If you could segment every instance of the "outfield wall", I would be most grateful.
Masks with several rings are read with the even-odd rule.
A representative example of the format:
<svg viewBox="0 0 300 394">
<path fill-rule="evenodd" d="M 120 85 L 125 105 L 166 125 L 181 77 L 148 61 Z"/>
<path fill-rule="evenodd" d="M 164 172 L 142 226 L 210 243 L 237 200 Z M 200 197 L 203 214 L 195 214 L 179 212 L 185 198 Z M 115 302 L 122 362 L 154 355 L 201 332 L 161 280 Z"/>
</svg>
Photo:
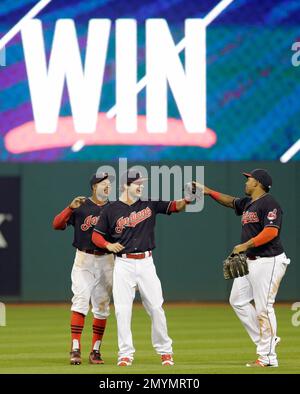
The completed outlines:
<svg viewBox="0 0 300 394">
<path fill-rule="evenodd" d="M 0 177 L 20 177 L 21 184 L 20 213 L 20 225 L 16 219 L 1 225 L 0 230 L 4 237 L 9 226 L 16 226 L 14 230 L 16 235 L 20 229 L 20 272 L 12 272 L 7 268 L 12 264 L 0 248 L 1 277 L 0 282 L 0 296 L 2 300 L 41 301 L 62 301 L 71 299 L 70 275 L 74 254 L 72 246 L 72 229 L 62 232 L 53 230 L 51 225 L 53 217 L 69 203 L 74 196 L 89 194 L 88 180 L 90 176 L 101 163 L 73 163 L 69 162 L 50 164 L 0 164 Z M 155 261 L 163 286 L 165 299 L 169 301 L 176 300 L 210 301 L 227 300 L 232 282 L 224 280 L 222 274 L 222 260 L 240 240 L 240 218 L 236 217 L 233 211 L 220 206 L 208 197 L 203 211 L 196 214 L 178 214 L 167 217 L 162 216 L 158 217 L 156 232 L 157 248 L 155 252 Z M 300 300 L 300 234 L 298 204 L 300 197 L 300 163 L 295 162 L 283 165 L 276 162 L 262 162 L 208 163 L 182 163 L 182 164 L 205 165 L 205 182 L 208 186 L 232 195 L 243 195 L 244 180 L 240 173 L 245 170 L 261 167 L 269 170 L 273 177 L 274 186 L 271 192 L 280 203 L 284 211 L 282 238 L 285 249 L 292 262 L 284 279 L 277 300 Z M 13 275 L 19 275 L 20 283 L 19 293 L 9 294 L 3 292 L 3 283 L 9 283 Z M 10 236 L 8 248 L 16 248 L 14 241 Z M 1 190 L 1 197 L 5 197 L 9 190 Z M 164 163 L 160 163 L 172 166 L 179 163 Z"/>
</svg>

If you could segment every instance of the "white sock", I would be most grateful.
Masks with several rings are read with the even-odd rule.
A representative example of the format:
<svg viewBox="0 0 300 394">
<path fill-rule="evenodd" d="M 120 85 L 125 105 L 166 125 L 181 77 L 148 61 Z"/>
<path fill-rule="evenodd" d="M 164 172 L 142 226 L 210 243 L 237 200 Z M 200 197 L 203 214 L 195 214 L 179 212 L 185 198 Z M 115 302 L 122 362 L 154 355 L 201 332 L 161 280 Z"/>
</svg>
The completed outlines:
<svg viewBox="0 0 300 394">
<path fill-rule="evenodd" d="M 73 339 L 72 344 L 72 350 L 76 350 L 80 349 L 79 341 L 77 339 Z"/>
<path fill-rule="evenodd" d="M 94 345 L 93 350 L 98 351 L 100 351 L 101 341 L 99 340 L 97 340 Z"/>
</svg>

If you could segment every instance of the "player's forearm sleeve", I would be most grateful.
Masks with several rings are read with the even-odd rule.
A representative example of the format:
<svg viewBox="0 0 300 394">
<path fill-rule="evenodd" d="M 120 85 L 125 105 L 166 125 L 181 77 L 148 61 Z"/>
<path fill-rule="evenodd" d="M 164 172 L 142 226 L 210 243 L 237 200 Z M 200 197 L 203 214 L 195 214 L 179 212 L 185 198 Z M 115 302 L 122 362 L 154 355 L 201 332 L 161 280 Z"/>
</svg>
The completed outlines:
<svg viewBox="0 0 300 394">
<path fill-rule="evenodd" d="M 67 222 L 70 218 L 73 212 L 71 208 L 67 207 L 54 218 L 52 225 L 55 230 L 63 230 L 66 228 Z"/>
<path fill-rule="evenodd" d="M 95 231 L 93 231 L 92 237 L 92 241 L 96 246 L 100 248 L 105 249 L 109 242 L 105 240 L 105 238 L 99 233 Z"/>
<path fill-rule="evenodd" d="M 277 237 L 278 233 L 278 228 L 272 227 L 265 227 L 256 237 L 252 238 L 252 239 L 254 246 L 255 247 L 256 247 L 260 246 L 269 242 L 276 237 Z"/>
<path fill-rule="evenodd" d="M 174 213 L 179 211 L 177 207 L 177 201 L 171 201 L 169 206 L 168 209 L 168 213 Z"/>
</svg>

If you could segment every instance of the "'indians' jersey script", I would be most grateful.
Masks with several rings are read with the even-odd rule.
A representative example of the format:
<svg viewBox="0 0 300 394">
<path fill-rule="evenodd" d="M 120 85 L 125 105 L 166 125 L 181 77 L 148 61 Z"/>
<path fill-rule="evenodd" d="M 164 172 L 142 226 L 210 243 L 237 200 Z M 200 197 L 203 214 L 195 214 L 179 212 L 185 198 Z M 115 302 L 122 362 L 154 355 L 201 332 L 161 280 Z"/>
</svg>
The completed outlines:
<svg viewBox="0 0 300 394">
<path fill-rule="evenodd" d="M 113 243 L 118 242 L 126 248 L 121 253 L 132 253 L 149 251 L 155 249 L 154 231 L 156 214 L 170 214 L 169 209 L 172 202 L 166 201 L 143 201 L 139 200 L 130 206 L 119 200 L 112 203 L 101 213 L 97 226 L 93 230 L 101 234 L 109 241 Z"/>
<path fill-rule="evenodd" d="M 131 212 L 129 216 L 127 217 L 123 217 L 123 216 L 117 220 L 116 226 L 115 228 L 115 232 L 119 234 L 126 228 L 124 227 L 136 227 L 136 225 L 140 223 L 146 219 L 151 217 L 152 216 L 152 212 L 150 208 L 148 207 L 138 212 Z"/>
<path fill-rule="evenodd" d="M 94 245 L 91 240 L 93 230 L 98 221 L 99 216 L 101 211 L 103 211 L 109 204 L 109 202 L 103 206 L 99 206 L 89 199 L 88 199 L 78 208 L 73 210 L 73 212 L 70 218 L 67 223 L 67 225 L 72 225 L 74 228 L 74 237 L 73 246 L 81 250 L 102 250 Z"/>
<path fill-rule="evenodd" d="M 282 222 L 282 210 L 280 206 L 271 195 L 267 194 L 252 202 L 251 197 L 239 198 L 234 199 L 234 207 L 237 215 L 242 216 L 241 222 L 242 226 L 241 242 L 243 243 L 256 236 L 266 227 L 277 227 L 280 233 Z M 256 248 L 249 249 L 246 255 L 251 256 L 271 257 L 283 253 L 283 249 L 278 233 L 278 236 L 269 242 Z"/>
</svg>

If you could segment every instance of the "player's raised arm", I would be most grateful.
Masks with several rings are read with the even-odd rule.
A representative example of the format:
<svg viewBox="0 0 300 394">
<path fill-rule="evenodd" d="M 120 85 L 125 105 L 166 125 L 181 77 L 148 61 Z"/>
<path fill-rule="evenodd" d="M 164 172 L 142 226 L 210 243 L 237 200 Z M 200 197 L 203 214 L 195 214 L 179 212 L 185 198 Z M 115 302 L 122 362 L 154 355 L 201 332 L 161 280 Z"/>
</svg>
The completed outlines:
<svg viewBox="0 0 300 394">
<path fill-rule="evenodd" d="M 75 198 L 74 198 L 68 207 L 67 207 L 57 215 L 55 217 L 53 221 L 52 225 L 55 230 L 65 230 L 67 226 L 67 222 L 68 222 L 73 212 L 73 209 L 79 208 L 81 205 L 86 199 L 87 198 L 83 196 L 79 196 Z"/>
<path fill-rule="evenodd" d="M 203 190 L 204 195 L 208 195 L 220 204 L 226 207 L 234 209 L 234 201 L 236 198 L 237 197 L 230 196 L 211 189 L 206 186 L 202 185 L 197 182 L 196 181 L 196 186 L 199 188 Z"/>
<path fill-rule="evenodd" d="M 87 198 L 84 196 L 79 196 L 75 198 L 74 198 L 70 204 L 69 206 L 71 209 L 75 209 L 80 207 L 86 200 Z"/>
<path fill-rule="evenodd" d="M 189 202 L 188 200 L 184 198 L 179 200 L 173 201 L 173 205 L 174 203 L 175 209 L 172 211 L 171 209 L 171 212 L 181 212 L 184 211 L 187 205 L 190 204 L 190 200 Z"/>
<path fill-rule="evenodd" d="M 186 183 L 184 189 L 184 196 L 183 198 L 178 200 L 172 201 L 170 206 L 169 208 L 169 212 L 181 212 L 185 210 L 186 206 L 196 200 L 198 200 L 202 198 L 203 192 L 203 187 L 195 181 L 194 181 Z"/>
</svg>

